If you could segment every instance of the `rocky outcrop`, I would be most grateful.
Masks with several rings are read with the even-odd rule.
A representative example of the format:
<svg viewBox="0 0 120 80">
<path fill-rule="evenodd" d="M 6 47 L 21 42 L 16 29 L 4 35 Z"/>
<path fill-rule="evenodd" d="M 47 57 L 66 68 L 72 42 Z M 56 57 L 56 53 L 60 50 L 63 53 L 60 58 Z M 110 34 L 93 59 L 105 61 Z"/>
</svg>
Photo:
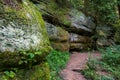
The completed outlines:
<svg viewBox="0 0 120 80">
<path fill-rule="evenodd" d="M 67 33 L 69 32 L 65 30 L 60 27 L 58 27 L 46 22 L 47 31 L 49 36 L 50 42 L 51 40 L 51 45 L 54 49 L 62 51 L 77 50 L 81 50 L 79 51 L 84 50 L 88 50 L 88 48 L 92 47 L 92 39 L 88 36 L 83 36 L 73 33 Z"/>
<path fill-rule="evenodd" d="M 50 42 L 51 40 L 51 45 L 54 49 L 62 51 L 69 51 L 69 35 L 68 31 L 66 31 L 60 27 L 58 27 L 46 22 L 47 31 L 49 36 Z"/>
<path fill-rule="evenodd" d="M 49 41 L 48 39 L 46 30 L 44 22 L 41 15 L 40 16 L 40 12 L 37 11 L 33 4 L 28 1 L 24 1 L 22 5 L 25 7 L 20 6 L 18 6 L 22 8 L 17 11 L 15 9 L 17 8 L 10 8 L 10 6 L 4 5 L 3 5 L 4 7 L 3 8 L 5 9 L 4 14 L 2 12 L 1 15 L 3 15 L 3 19 L 1 16 L 0 21 L 0 57 L 3 56 L 5 57 L 1 58 L 3 60 L 0 60 L 0 66 L 4 66 L 4 63 L 7 66 L 13 66 L 11 65 L 17 66 L 20 60 L 21 62 L 22 58 L 23 57 L 31 55 L 29 54 L 36 56 L 34 57 L 38 56 L 43 58 L 42 54 L 47 54 L 50 49 Z M 9 59 L 7 60 L 6 61 L 6 56 Z M 10 13 L 8 14 L 4 15 L 5 13 Z M 17 57 L 15 58 L 13 60 L 13 57 Z M 35 53 L 35 52 L 39 52 L 40 53 Z M 11 64 L 6 64 L 6 63 L 10 63 Z M 23 62 L 25 65 L 24 61 Z M 32 8 L 32 12 L 31 10 Z M 37 63 L 37 60 L 36 61 Z"/>
<path fill-rule="evenodd" d="M 43 13 L 42 15 L 44 19 L 47 23 L 46 25 L 47 25 L 48 32 L 49 38 L 51 42 L 52 47 L 55 49 L 63 51 L 76 50 L 86 50 L 91 47 L 92 47 L 91 41 L 92 43 L 91 37 L 94 33 L 96 27 L 94 22 L 91 17 L 84 16 L 86 15 L 80 11 L 79 11 L 76 9 L 69 9 L 63 8 L 65 9 L 59 8 L 59 7 L 56 2 L 52 1 L 49 1 L 49 4 L 46 0 L 46 3 L 43 2 L 39 5 L 38 3 L 38 7 L 39 7 L 41 12 Z M 55 6 L 53 8 L 51 5 L 51 4 Z"/>
<path fill-rule="evenodd" d="M 101 47 L 108 46 L 114 44 L 114 41 L 119 42 L 119 32 L 115 33 L 114 40 L 113 37 L 114 33 L 113 32 L 112 27 L 104 25 L 96 24 L 100 21 L 96 21 L 91 17 L 87 15 L 87 16 L 83 13 L 85 13 L 83 6 L 84 5 L 79 6 L 79 11 L 78 8 L 75 8 L 74 3 L 74 1 L 68 0 L 69 1 L 59 0 L 49 0 L 51 1 L 45 0 L 39 0 L 41 1 L 35 0 L 31 0 L 35 3 L 42 13 L 42 15 L 45 21 L 51 23 L 53 25 L 58 26 L 69 32 L 70 36 L 69 37 L 69 46 L 70 44 L 69 50 L 74 49 L 83 50 L 88 48 L 92 48 L 96 49 L 97 47 Z M 73 36 L 71 36 L 71 33 L 74 33 L 74 42 L 70 40 L 73 39 Z M 60 38 L 61 37 L 57 37 L 55 42 L 57 42 L 56 45 L 59 41 L 57 43 L 58 38 Z M 79 36 L 76 42 L 76 35 Z M 86 42 L 81 42 L 81 41 L 85 41 Z M 80 47 L 83 46 L 84 44 L 84 47 Z M 54 43 L 54 42 L 55 41 L 51 42 Z M 62 42 L 58 43 L 61 44 L 61 43 Z M 77 5 L 76 3 L 75 5 Z M 86 38 L 87 36 L 88 38 Z M 89 40 L 87 39 L 89 38 Z M 79 4 L 79 1 L 78 2 Z M 104 28 L 106 29 L 103 29 Z M 108 29 L 109 28 L 111 29 Z M 61 38 L 62 40 L 62 37 Z M 63 42 L 64 44 L 64 41 Z"/>
<path fill-rule="evenodd" d="M 109 27 L 110 26 L 106 27 L 102 26 L 98 27 L 97 21 L 93 18 L 89 16 L 87 16 L 83 13 L 84 11 L 82 13 L 82 9 L 81 11 L 75 8 L 74 9 L 70 2 L 71 1 L 65 1 L 65 3 L 68 2 L 69 6 L 66 5 L 67 6 L 62 6 L 62 7 L 59 5 L 65 5 L 64 3 L 64 1 L 51 0 L 51 1 L 46 0 L 46 1 L 41 0 L 37 5 L 37 6 L 40 10 L 42 13 L 42 15 L 45 21 L 52 24 L 53 25 L 58 26 L 65 30 L 66 31 L 70 34 L 69 39 L 70 40 L 66 43 L 69 43 L 70 47 L 69 46 L 69 50 L 73 49 L 82 50 L 87 50 L 89 48 L 95 48 L 96 50 L 96 47 L 104 46 L 108 46 L 112 44 L 114 44 L 113 37 L 110 37 L 114 34 L 113 33 L 111 29 L 107 30 Z M 51 40 L 52 39 L 50 38 L 51 42 L 52 41 L 52 43 L 56 42 L 57 41 L 56 45 L 60 44 L 61 46 L 62 41 L 60 42 L 59 43 L 58 38 L 60 41 L 60 38 L 63 39 L 63 37 L 59 37 L 59 36 L 55 38 L 52 38 L 53 39 L 55 39 L 55 40 Z M 104 29 L 98 29 L 100 28 L 106 28 Z M 56 48 L 54 44 L 54 47 L 56 50 L 57 46 Z M 75 35 L 74 36 L 72 35 L 71 34 L 71 33 Z M 48 29 L 50 30 L 51 29 L 52 31 L 52 28 Z M 74 39 L 74 41 L 70 41 L 72 40 Z M 101 36 L 102 33 L 102 38 Z M 105 36 L 104 34 L 105 32 Z M 97 38 L 96 36 L 97 34 Z M 77 35 L 77 39 L 76 37 Z M 104 40 L 103 38 L 104 36 Z M 61 50 L 63 50 L 62 48 Z M 64 36 L 64 33 L 63 34 Z M 64 44 L 64 41 L 63 42 Z"/>
<path fill-rule="evenodd" d="M 62 26 L 64 29 L 70 32 L 78 34 L 87 36 L 91 36 L 94 32 L 95 28 L 95 24 L 90 17 L 86 17 L 81 11 L 76 10 L 72 9 L 74 10 L 71 10 L 67 12 L 65 13 L 67 14 L 63 14 L 59 15 L 63 18 L 59 18 L 55 17 L 58 15 L 50 13 L 45 10 L 46 12 L 46 14 L 43 14 L 43 18 L 47 21 L 53 24 Z"/>
<path fill-rule="evenodd" d="M 1 0 L 0 3 L 0 9 L 3 9 L 3 12 L 0 12 L 0 80 L 41 80 L 49 80 L 50 76 L 49 77 L 49 67 L 46 61 L 46 57 L 51 49 L 47 33 L 46 28 L 44 22 L 40 13 L 32 3 L 27 0 L 21 1 L 15 0 L 17 1 L 11 0 Z M 3 71 L 7 71 L 8 72 L 3 72 Z M 13 68 L 15 69 L 17 70 L 13 70 Z M 44 72 L 48 71 L 47 73 Z"/>
<path fill-rule="evenodd" d="M 86 17 L 81 11 L 75 10 L 74 9 L 72 10 L 71 11 L 69 15 L 70 15 L 71 25 L 71 29 L 72 27 L 71 32 L 72 32 L 83 35 L 87 35 L 88 36 L 94 33 L 95 28 L 95 24 L 92 20 L 92 19 L 89 18 L 91 17 Z"/>
</svg>

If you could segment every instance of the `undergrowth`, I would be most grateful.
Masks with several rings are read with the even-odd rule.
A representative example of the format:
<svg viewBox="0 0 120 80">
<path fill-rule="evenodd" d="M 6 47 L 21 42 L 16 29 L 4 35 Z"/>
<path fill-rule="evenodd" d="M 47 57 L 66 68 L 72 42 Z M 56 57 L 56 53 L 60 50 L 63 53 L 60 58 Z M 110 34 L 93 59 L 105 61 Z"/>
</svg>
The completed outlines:
<svg viewBox="0 0 120 80">
<path fill-rule="evenodd" d="M 89 80 L 120 80 L 120 45 L 116 45 L 108 47 L 107 47 L 103 49 L 100 49 L 100 51 L 102 54 L 102 56 L 100 60 L 96 59 L 92 59 L 90 58 L 87 64 L 88 68 L 89 69 L 83 70 L 81 71 L 84 76 Z"/>
<path fill-rule="evenodd" d="M 47 60 L 50 67 L 50 72 L 51 76 L 50 80 L 62 80 L 60 76 L 59 77 L 60 69 L 61 71 L 64 67 L 65 69 L 66 62 L 67 62 L 69 58 L 69 54 L 66 52 L 59 52 L 61 51 L 52 50 L 48 56 L 47 55 Z"/>
</svg>

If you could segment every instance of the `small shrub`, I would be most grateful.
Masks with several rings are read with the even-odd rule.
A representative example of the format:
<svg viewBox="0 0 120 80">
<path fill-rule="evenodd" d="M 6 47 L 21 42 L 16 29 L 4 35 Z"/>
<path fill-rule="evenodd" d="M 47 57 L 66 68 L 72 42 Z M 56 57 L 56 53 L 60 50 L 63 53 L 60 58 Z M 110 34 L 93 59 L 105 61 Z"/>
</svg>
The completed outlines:
<svg viewBox="0 0 120 80">
<path fill-rule="evenodd" d="M 82 73 L 85 77 L 86 78 L 89 80 L 98 80 L 98 76 L 94 70 L 86 69 L 88 70 L 83 70 L 81 71 Z"/>
<path fill-rule="evenodd" d="M 119 20 L 115 23 L 117 24 L 114 24 L 115 31 L 114 40 L 118 43 L 120 43 L 120 20 Z"/>
<path fill-rule="evenodd" d="M 87 64 L 88 68 L 88 69 L 82 71 L 83 75 L 88 79 L 93 80 L 120 80 L 120 45 L 115 45 L 113 46 L 107 47 L 103 49 L 100 49 L 100 51 L 102 54 L 102 58 L 99 60 L 89 58 L 89 60 Z M 105 74 L 107 75 L 102 75 L 98 73 L 97 74 L 97 70 L 99 73 L 99 71 L 107 73 Z"/>
<path fill-rule="evenodd" d="M 112 77 L 106 76 L 101 76 L 99 80 L 114 80 Z"/>
<path fill-rule="evenodd" d="M 107 47 L 105 50 L 102 51 L 103 55 L 102 58 L 103 62 L 104 62 L 111 66 L 118 66 L 120 63 L 120 45 L 116 46 Z"/>
<path fill-rule="evenodd" d="M 51 75 L 51 79 L 49 80 L 61 80 L 61 77 L 60 79 L 59 74 L 60 70 L 64 68 L 66 64 L 66 62 L 67 62 L 69 58 L 69 54 L 66 52 L 62 52 L 54 50 L 53 49 L 47 57 L 47 60 L 49 64 L 50 68 Z"/>
</svg>

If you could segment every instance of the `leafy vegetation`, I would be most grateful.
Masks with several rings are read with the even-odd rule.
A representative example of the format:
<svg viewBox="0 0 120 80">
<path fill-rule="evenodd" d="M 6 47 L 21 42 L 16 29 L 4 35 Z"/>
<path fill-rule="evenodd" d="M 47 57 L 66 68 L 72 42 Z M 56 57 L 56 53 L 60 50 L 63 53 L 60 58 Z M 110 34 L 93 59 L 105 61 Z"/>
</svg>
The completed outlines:
<svg viewBox="0 0 120 80">
<path fill-rule="evenodd" d="M 42 64 L 32 66 L 32 67 L 28 69 L 28 68 L 21 69 L 19 68 L 13 68 L 9 70 L 7 70 L 0 72 L 0 80 L 49 80 L 50 78 L 50 72 L 48 63 L 46 61 L 44 62 L 40 63 Z"/>
<path fill-rule="evenodd" d="M 53 49 L 47 57 L 47 60 L 50 67 L 50 72 L 51 76 L 50 80 L 61 80 L 61 77 L 60 79 L 59 74 L 60 70 L 64 68 L 66 64 L 66 62 L 67 62 L 69 58 L 69 54 L 66 52 L 62 52 L 54 50 Z"/>
<path fill-rule="evenodd" d="M 114 40 L 117 42 L 115 43 L 120 43 L 120 20 L 119 20 L 115 22 L 117 23 L 115 24 L 114 25 L 115 29 L 115 33 Z"/>
<path fill-rule="evenodd" d="M 82 72 L 86 78 L 90 79 L 91 80 L 120 80 L 120 67 L 119 69 L 120 65 L 120 45 L 116 45 L 114 46 L 108 47 L 104 49 L 100 49 L 100 50 L 102 54 L 102 58 L 100 60 L 96 60 L 90 59 L 87 65 L 88 65 L 89 69 L 85 70 L 82 71 Z M 103 73 L 105 74 L 100 74 L 100 72 Z"/>
</svg>

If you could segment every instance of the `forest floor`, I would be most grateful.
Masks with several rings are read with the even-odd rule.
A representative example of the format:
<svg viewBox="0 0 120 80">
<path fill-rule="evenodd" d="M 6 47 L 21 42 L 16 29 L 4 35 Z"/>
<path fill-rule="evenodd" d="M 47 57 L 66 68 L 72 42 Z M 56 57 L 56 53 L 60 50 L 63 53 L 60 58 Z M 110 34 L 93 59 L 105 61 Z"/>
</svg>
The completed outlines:
<svg viewBox="0 0 120 80">
<path fill-rule="evenodd" d="M 81 53 L 77 52 L 72 52 L 71 57 L 70 55 L 70 59 L 67 64 L 65 69 L 60 72 L 61 77 L 62 75 L 63 80 L 88 80 L 84 78 L 84 76 L 80 73 L 80 69 L 81 70 L 87 69 L 87 62 L 89 58 L 93 58 L 91 59 L 95 58 L 93 59 L 98 58 L 100 58 L 100 53 L 96 51 L 90 53 L 86 52 Z"/>
</svg>

